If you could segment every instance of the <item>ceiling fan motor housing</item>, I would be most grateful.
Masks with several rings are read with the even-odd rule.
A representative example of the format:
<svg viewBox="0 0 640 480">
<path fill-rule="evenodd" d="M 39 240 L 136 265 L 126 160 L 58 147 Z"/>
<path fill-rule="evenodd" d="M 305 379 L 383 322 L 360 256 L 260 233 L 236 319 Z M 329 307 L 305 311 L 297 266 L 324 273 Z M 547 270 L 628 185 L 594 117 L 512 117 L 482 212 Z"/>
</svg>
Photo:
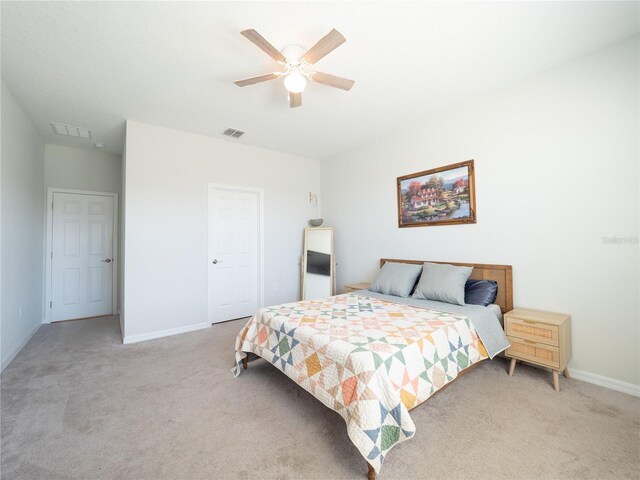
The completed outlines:
<svg viewBox="0 0 640 480">
<path fill-rule="evenodd" d="M 292 65 L 301 65 L 301 59 L 304 54 L 307 50 L 305 47 L 298 45 L 288 45 L 282 48 L 281 52 L 286 58 L 286 63 Z"/>
</svg>

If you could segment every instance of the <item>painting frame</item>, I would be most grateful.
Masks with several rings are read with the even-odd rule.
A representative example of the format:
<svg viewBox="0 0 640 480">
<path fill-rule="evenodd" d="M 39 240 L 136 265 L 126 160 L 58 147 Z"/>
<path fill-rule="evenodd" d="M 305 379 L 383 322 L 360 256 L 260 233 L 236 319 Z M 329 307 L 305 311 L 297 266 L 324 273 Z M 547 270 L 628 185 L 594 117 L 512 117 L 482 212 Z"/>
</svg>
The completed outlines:
<svg viewBox="0 0 640 480">
<path fill-rule="evenodd" d="M 474 159 L 464 161 L 397 177 L 398 228 L 404 228 L 434 226 L 465 224 L 477 224 L 477 216 L 475 194 L 475 172 Z M 428 197 L 414 197 L 407 201 L 407 185 L 409 181 L 419 182 L 426 177 L 435 179 L 447 172 L 467 168 L 466 182 L 462 181 L 458 187 L 458 180 L 453 191 L 443 190 L 442 183 L 440 185 L 440 192 L 433 192 L 434 202 L 441 201 L 445 208 L 437 210 L 432 202 L 418 214 L 408 212 L 415 209 L 414 199 L 417 198 L 417 204 L 422 201 L 429 202 Z M 465 213 L 468 205 L 468 215 L 450 218 L 446 218 L 451 209 L 458 207 L 456 213 L 460 210 L 460 203 L 457 197 L 446 202 L 448 198 L 442 200 L 438 198 L 446 192 L 448 197 L 452 195 L 456 191 L 456 196 L 462 198 Z M 408 216 L 420 216 L 414 221 L 408 220 Z M 429 188 L 428 195 L 432 194 Z M 420 184 L 426 186 L 427 182 Z M 458 192 L 460 186 L 464 187 Z"/>
</svg>

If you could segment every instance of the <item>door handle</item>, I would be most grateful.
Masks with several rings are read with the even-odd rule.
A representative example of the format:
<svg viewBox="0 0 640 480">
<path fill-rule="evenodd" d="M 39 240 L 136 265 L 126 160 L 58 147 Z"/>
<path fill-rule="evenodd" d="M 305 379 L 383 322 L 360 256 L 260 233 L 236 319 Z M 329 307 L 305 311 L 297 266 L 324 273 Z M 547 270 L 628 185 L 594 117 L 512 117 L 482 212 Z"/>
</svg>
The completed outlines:
<svg viewBox="0 0 640 480">
<path fill-rule="evenodd" d="M 110 263 L 112 262 L 112 259 L 108 258 L 104 260 L 103 261 L 103 262 Z"/>
<path fill-rule="evenodd" d="M 219 263 L 223 263 L 221 262 L 223 261 L 215 259 L 213 260 L 212 261 L 212 262 L 214 265 Z"/>
</svg>

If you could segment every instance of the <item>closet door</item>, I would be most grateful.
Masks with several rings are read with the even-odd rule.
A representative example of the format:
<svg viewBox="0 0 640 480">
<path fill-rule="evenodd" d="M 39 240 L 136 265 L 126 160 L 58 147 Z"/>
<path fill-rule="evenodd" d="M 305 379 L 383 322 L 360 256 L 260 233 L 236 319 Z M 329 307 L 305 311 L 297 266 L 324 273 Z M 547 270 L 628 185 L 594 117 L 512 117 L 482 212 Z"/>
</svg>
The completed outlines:
<svg viewBox="0 0 640 480">
<path fill-rule="evenodd" d="M 209 196 L 209 316 L 212 323 L 253 315 L 258 308 L 259 274 L 260 192 L 217 187 L 210 187 Z"/>
</svg>

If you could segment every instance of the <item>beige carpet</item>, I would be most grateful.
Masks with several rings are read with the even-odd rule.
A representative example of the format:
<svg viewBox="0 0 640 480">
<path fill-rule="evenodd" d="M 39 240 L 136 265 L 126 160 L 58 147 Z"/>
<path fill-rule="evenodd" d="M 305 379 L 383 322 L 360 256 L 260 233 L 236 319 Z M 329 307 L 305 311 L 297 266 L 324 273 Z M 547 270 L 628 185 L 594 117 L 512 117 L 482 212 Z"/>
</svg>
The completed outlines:
<svg viewBox="0 0 640 480">
<path fill-rule="evenodd" d="M 2 479 L 340 479 L 365 479 L 366 463 L 348 439 L 343 420 L 266 362 L 254 361 L 248 371 L 235 380 L 231 375 L 234 339 L 243 321 L 228 322 L 206 330 L 133 345 L 122 346 L 116 317 L 43 326 L 3 374 L 1 379 Z M 553 392 L 549 373 L 519 365 L 513 378 L 508 378 L 504 360 L 486 361 L 469 374 L 411 413 L 418 430 L 415 437 L 392 450 L 386 459 L 379 479 L 563 479 L 640 478 L 640 399 L 574 380 L 561 380 L 561 393 Z"/>
</svg>

